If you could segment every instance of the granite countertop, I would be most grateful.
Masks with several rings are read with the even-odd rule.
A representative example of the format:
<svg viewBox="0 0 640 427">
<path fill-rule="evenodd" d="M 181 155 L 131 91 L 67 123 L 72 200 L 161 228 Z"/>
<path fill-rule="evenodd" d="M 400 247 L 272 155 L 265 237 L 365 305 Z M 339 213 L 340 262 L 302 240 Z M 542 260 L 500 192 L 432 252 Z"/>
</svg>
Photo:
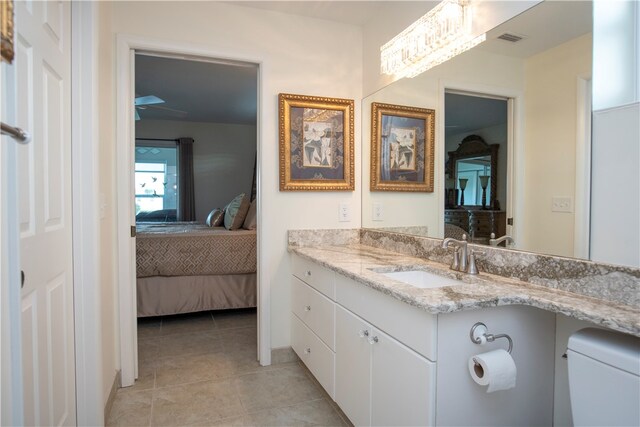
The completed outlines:
<svg viewBox="0 0 640 427">
<path fill-rule="evenodd" d="M 596 298 L 481 272 L 476 276 L 451 271 L 446 265 L 430 261 L 360 244 L 351 244 L 338 246 L 323 245 L 311 246 L 290 246 L 289 251 L 326 267 L 357 282 L 433 314 L 440 314 L 466 310 L 507 305 L 527 305 L 586 321 L 608 328 L 640 337 L 640 310 L 633 307 Z M 421 289 L 387 277 L 379 273 L 414 269 L 423 270 L 462 281 L 466 284 L 429 289 Z"/>
</svg>

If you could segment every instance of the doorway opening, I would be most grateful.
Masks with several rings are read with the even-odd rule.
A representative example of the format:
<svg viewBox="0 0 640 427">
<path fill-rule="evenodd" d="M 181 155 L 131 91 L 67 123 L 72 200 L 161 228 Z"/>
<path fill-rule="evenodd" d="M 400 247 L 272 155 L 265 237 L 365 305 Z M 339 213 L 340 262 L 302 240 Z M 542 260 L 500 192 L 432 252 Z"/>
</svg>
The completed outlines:
<svg viewBox="0 0 640 427">
<path fill-rule="evenodd" d="M 129 259 L 132 266 L 132 283 L 123 298 L 129 299 L 130 311 L 122 314 L 122 330 L 129 331 L 133 339 L 123 338 L 122 384 L 126 386 L 145 382 L 159 365 L 149 359 L 180 357 L 211 351 L 220 346 L 223 338 L 244 345 L 232 357 L 237 360 L 240 354 L 249 363 L 258 364 L 257 326 L 258 286 L 257 228 L 258 222 L 258 100 L 259 66 L 254 63 L 133 49 L 129 57 L 131 89 L 127 98 L 130 128 L 130 155 L 126 162 L 129 179 L 127 189 L 128 218 L 135 217 L 136 237 Z"/>
<path fill-rule="evenodd" d="M 513 220 L 510 214 L 512 201 L 510 196 L 511 146 L 512 123 L 510 99 L 505 97 L 450 90 L 445 90 L 445 131 L 444 180 L 445 184 L 444 211 L 444 237 L 465 238 L 474 243 L 505 246 L 509 241 L 494 242 L 502 237 L 511 234 L 511 227 Z"/>
</svg>

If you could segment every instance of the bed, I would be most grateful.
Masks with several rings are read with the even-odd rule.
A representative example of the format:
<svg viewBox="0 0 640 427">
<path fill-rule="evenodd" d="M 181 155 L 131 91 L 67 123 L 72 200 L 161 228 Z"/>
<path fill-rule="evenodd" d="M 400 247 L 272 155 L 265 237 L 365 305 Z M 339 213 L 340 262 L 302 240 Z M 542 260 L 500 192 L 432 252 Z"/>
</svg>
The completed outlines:
<svg viewBox="0 0 640 427">
<path fill-rule="evenodd" d="M 256 307 L 257 294 L 256 287 L 256 269 L 257 259 L 255 230 L 227 230 L 223 227 L 210 227 L 198 223 L 146 224 L 139 223 L 136 244 L 137 306 L 138 317 L 145 317 L 221 309 Z"/>
</svg>

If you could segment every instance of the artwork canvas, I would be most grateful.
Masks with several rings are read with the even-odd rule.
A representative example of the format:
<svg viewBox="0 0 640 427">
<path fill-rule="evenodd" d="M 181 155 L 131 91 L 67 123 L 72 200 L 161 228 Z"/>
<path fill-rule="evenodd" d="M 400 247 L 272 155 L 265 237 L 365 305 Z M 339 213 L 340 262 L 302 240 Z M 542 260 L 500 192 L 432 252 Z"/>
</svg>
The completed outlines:
<svg viewBox="0 0 640 427">
<path fill-rule="evenodd" d="M 354 190 L 353 151 L 353 100 L 285 94 L 279 94 L 280 124 L 280 191 L 320 190 L 329 191 L 343 190 L 348 191 Z"/>
<path fill-rule="evenodd" d="M 372 103 L 371 175 L 370 190 L 375 191 L 400 191 L 433 192 L 434 138 L 435 114 L 434 110 L 420 108 L 377 103 Z"/>
</svg>

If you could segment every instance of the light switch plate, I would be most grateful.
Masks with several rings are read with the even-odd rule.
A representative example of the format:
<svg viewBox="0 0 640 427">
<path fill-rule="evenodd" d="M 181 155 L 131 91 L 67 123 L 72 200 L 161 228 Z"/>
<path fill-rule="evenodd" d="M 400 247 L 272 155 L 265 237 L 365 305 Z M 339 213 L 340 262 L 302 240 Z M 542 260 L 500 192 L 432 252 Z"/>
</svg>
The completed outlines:
<svg viewBox="0 0 640 427">
<path fill-rule="evenodd" d="M 347 222 L 351 221 L 351 217 L 350 206 L 348 203 L 340 203 L 339 208 L 339 222 Z"/>
<path fill-rule="evenodd" d="M 573 212 L 573 202 L 571 197 L 552 197 L 552 212 L 558 212 L 569 213 Z"/>
<path fill-rule="evenodd" d="M 373 214 L 372 212 L 373 221 L 383 221 L 384 215 L 384 211 L 382 203 L 376 202 L 377 203 L 373 203 Z"/>
</svg>

